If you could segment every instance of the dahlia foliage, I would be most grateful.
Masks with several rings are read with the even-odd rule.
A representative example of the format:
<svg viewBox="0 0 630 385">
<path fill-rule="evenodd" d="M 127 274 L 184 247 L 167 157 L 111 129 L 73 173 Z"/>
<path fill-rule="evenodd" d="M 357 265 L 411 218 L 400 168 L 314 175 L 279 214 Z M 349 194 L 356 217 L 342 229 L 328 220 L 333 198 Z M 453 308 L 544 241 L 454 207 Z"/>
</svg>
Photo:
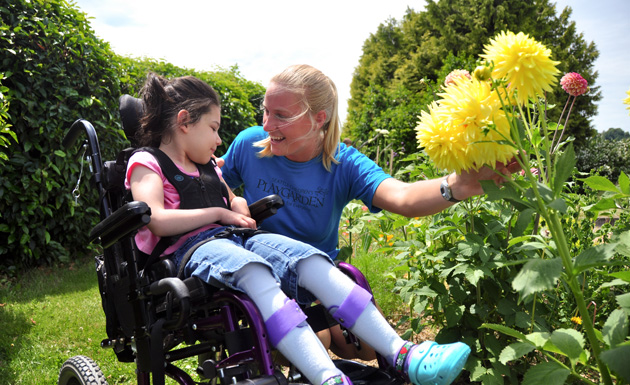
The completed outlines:
<svg viewBox="0 0 630 385">
<path fill-rule="evenodd" d="M 602 382 L 611 385 L 612 381 L 608 365 L 619 373 L 626 368 L 617 358 L 622 351 L 613 346 L 602 345 L 590 316 L 578 277 L 586 270 L 609 262 L 599 249 L 588 249 L 578 256 L 573 255 L 560 218 L 567 213 L 568 204 L 565 200 L 566 187 L 575 169 L 576 161 L 571 139 L 563 136 L 575 99 L 588 91 L 588 82 L 578 73 L 566 73 L 559 82 L 568 95 L 558 123 L 547 122 L 545 92 L 550 92 L 558 82 L 558 62 L 551 59 L 551 51 L 524 33 L 501 32 L 485 46 L 481 65 L 473 71 L 473 76 L 461 70 L 454 71 L 447 78 L 438 99 L 421 115 L 416 131 L 419 145 L 440 169 L 458 173 L 479 169 L 486 166 L 496 169 L 497 163 L 518 162 L 522 170 L 521 175 L 515 175 L 498 188 L 493 182 L 481 181 L 488 200 L 510 202 L 519 213 L 518 222 L 535 221 L 534 230 L 545 226 L 545 233 L 525 235 L 509 241 L 515 245 L 525 245 L 541 250 L 540 256 L 527 261 L 512 282 L 512 287 L 524 298 L 540 291 L 557 289 L 561 279 L 572 293 L 578 309 L 574 322 L 579 322 L 588 339 L 587 346 L 581 334 L 567 329 L 560 329 L 557 334 L 571 340 L 572 345 L 580 348 L 571 351 L 563 344 L 550 348 L 550 361 L 532 370 L 541 381 L 540 372 L 548 367 L 561 374 L 560 384 L 570 375 L 579 379 L 585 379 L 576 369 L 552 357 L 557 352 L 577 358 L 583 353 L 593 358 Z M 586 181 L 602 191 L 617 191 L 612 182 L 605 183 L 595 177 Z M 519 340 L 530 351 L 535 348 L 544 352 L 548 343 L 537 344 L 524 337 Z M 630 180 L 623 173 L 623 189 L 615 197 L 630 197 Z M 498 326 L 494 329 L 517 337 L 522 335 L 504 326 Z M 618 317 L 619 321 L 609 318 L 610 325 L 622 325 L 628 318 Z M 624 102 L 630 106 L 630 90 Z M 549 233 L 554 242 L 546 241 Z M 494 325 L 484 325 L 492 330 Z M 630 232 L 624 236 L 630 239 Z"/>
</svg>

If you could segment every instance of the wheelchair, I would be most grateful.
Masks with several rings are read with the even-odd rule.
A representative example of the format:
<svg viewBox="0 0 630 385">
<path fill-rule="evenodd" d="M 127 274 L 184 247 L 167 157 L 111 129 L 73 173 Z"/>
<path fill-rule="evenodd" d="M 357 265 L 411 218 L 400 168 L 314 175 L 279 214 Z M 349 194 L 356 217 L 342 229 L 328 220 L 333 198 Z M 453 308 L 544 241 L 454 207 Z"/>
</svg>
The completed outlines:
<svg viewBox="0 0 630 385">
<path fill-rule="evenodd" d="M 100 244 L 104 253 L 95 258 L 100 295 L 106 322 L 106 338 L 100 343 L 101 347 L 111 349 L 120 362 L 135 363 L 137 385 L 164 384 L 167 377 L 182 385 L 205 384 L 226 384 L 277 385 L 309 383 L 294 367 L 282 369 L 274 361 L 274 351 L 267 337 L 264 323 L 254 303 L 241 292 L 212 286 L 195 277 L 184 278 L 169 258 L 151 258 L 137 249 L 134 240 L 135 232 L 150 222 L 152 213 L 146 203 L 131 200 L 123 187 L 127 161 L 133 150 L 133 146 L 119 152 L 115 160 L 103 161 L 95 128 L 89 121 L 79 119 L 72 124 L 62 144 L 67 149 L 73 147 L 82 133 L 86 135 L 82 145 L 89 155 L 93 186 L 98 190 L 100 221 L 89 233 L 89 240 Z M 336 366 L 346 374 L 355 385 L 397 385 L 405 383 L 382 358 L 378 356 L 378 368 L 349 360 L 334 360 Z M 97 363 L 85 356 L 73 356 L 60 367 L 58 385 L 90 384 L 106 385 L 106 379 Z M 141 100 L 125 95 L 120 98 L 120 111 L 123 128 L 128 138 L 133 138 L 142 112 Z M 250 211 L 258 223 L 277 212 L 284 204 L 277 194 L 250 205 Z M 312 328 L 316 331 L 333 326 L 335 322 L 320 304 L 304 309 Z M 340 262 L 337 267 L 370 292 L 369 285 L 360 271 L 350 264 Z M 196 371 L 203 382 L 196 381 L 177 363 L 191 357 L 197 357 L 198 365 Z"/>
</svg>

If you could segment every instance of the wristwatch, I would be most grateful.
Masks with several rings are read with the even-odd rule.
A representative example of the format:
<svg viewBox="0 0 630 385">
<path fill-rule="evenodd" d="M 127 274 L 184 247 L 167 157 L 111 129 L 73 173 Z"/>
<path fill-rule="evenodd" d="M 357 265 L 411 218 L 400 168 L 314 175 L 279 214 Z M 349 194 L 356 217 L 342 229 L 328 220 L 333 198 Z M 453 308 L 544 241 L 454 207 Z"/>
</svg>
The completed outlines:
<svg viewBox="0 0 630 385">
<path fill-rule="evenodd" d="M 448 183 L 448 175 L 442 182 L 440 186 L 440 192 L 444 199 L 450 202 L 454 202 L 455 203 L 460 202 L 460 200 L 454 198 L 452 192 L 452 191 Z"/>
</svg>

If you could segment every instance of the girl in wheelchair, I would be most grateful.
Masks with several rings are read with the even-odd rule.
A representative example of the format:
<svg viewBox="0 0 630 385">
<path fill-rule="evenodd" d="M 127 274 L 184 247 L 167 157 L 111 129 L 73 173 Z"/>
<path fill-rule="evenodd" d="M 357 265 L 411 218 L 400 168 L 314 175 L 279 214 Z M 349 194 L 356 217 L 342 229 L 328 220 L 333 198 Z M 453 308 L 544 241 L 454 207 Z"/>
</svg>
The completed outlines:
<svg viewBox="0 0 630 385">
<path fill-rule="evenodd" d="M 210 284 L 240 290 L 249 296 L 258 308 L 264 321 L 270 342 L 313 384 L 348 384 L 349 380 L 337 369 L 320 341 L 305 321 L 306 317 L 297 303 L 308 304 L 318 299 L 337 321 L 371 346 L 391 363 L 395 370 L 415 384 L 450 384 L 465 365 L 470 348 L 461 342 L 441 346 L 428 340 L 417 346 L 400 338 L 383 317 L 373 303 L 371 294 L 336 268 L 328 255 L 304 243 L 273 233 L 228 231 L 226 235 L 198 245 L 202 241 L 235 228 L 256 229 L 256 223 L 249 215 L 246 201 L 232 193 L 221 178 L 221 173 L 211 158 L 221 142 L 219 132 L 221 116 L 219 96 L 212 87 L 193 77 L 182 77 L 168 80 L 151 73 L 143 89 L 144 113 L 136 140 L 142 147 L 129 158 L 125 184 L 136 200 L 147 202 L 152 211 L 151 222 L 136 235 L 136 243 L 141 251 L 150 254 L 162 238 L 182 235 L 164 251 L 178 265 L 184 262 L 185 276 L 196 276 Z M 176 166 L 179 172 L 174 179 L 188 184 L 184 200 L 162 170 L 163 164 L 153 155 L 155 148 L 165 154 Z M 196 244 L 196 248 L 188 261 L 182 262 L 183 257 Z"/>
</svg>

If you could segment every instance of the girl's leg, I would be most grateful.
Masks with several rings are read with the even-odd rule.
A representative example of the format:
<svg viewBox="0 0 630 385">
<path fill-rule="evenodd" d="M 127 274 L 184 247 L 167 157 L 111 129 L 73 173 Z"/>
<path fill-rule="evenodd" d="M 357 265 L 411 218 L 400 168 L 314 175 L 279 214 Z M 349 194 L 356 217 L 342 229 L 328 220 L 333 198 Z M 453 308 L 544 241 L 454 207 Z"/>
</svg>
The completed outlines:
<svg viewBox="0 0 630 385">
<path fill-rule="evenodd" d="M 334 267 L 326 260 L 316 255 L 300 261 L 297 266 L 299 284 L 313 293 L 340 323 L 349 329 L 358 337 L 366 342 L 382 355 L 401 373 L 408 376 L 410 381 L 415 384 L 431 383 L 438 385 L 450 384 L 457 376 L 463 367 L 470 351 L 468 346 L 460 342 L 454 344 L 440 345 L 428 340 L 417 346 L 401 339 L 380 313 L 371 300 L 372 296 L 343 273 Z"/>
<path fill-rule="evenodd" d="M 288 299 L 279 286 L 268 267 L 259 263 L 251 263 L 246 265 L 234 274 L 234 285 L 245 292 L 257 306 L 266 324 L 270 339 L 277 349 L 288 359 L 314 384 L 321 384 L 331 378 L 335 378 L 342 375 L 332 362 L 326 350 L 308 324 L 304 321 L 305 316 L 295 302 Z"/>
<path fill-rule="evenodd" d="M 299 284 L 314 294 L 326 308 L 332 309 L 331 313 L 335 311 L 341 303 L 342 299 L 348 298 L 353 290 L 360 290 L 359 286 L 342 272 L 324 259 L 314 256 L 298 262 L 297 268 Z M 393 361 L 405 342 L 388 323 L 371 301 L 365 300 L 364 307 L 352 327 L 351 331 L 381 354 L 389 363 Z"/>
<path fill-rule="evenodd" d="M 256 305 L 267 327 L 267 333 L 272 344 L 288 359 L 314 384 L 321 384 L 331 378 L 339 378 L 341 373 L 335 366 L 311 328 L 303 321 L 306 317 L 300 308 L 283 293 L 272 271 L 272 266 L 278 270 L 272 263 L 243 247 L 243 239 L 235 236 L 228 239 L 218 239 L 205 243 L 196 250 L 187 264 L 185 271 L 187 276 L 196 276 L 211 284 L 222 284 L 245 292 Z"/>
</svg>

